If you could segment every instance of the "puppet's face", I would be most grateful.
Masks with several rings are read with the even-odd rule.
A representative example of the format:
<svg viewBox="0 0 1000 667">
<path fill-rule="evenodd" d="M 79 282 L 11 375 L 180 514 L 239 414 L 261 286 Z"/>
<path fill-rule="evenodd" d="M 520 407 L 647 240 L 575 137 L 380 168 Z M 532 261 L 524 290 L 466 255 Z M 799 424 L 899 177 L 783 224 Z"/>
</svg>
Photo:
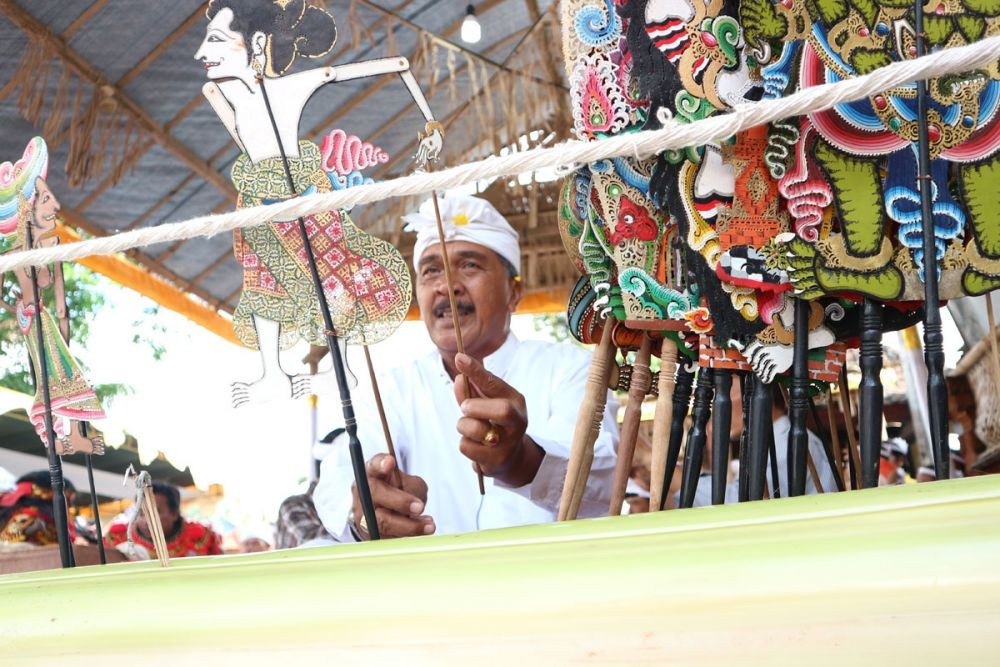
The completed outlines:
<svg viewBox="0 0 1000 667">
<path fill-rule="evenodd" d="M 242 35 L 231 28 L 234 13 L 228 7 L 218 12 L 207 26 L 206 36 L 195 55 L 194 58 L 203 62 L 206 69 L 207 77 L 211 80 L 220 80 L 237 78 L 248 82 L 253 80 L 255 75 L 251 66 L 246 43 Z"/>
<path fill-rule="evenodd" d="M 44 179 L 38 178 L 36 182 L 36 194 L 33 206 L 34 221 L 33 234 L 33 239 L 36 245 L 54 233 L 56 228 L 57 213 L 61 209 L 61 205 L 52 193 Z"/>
</svg>

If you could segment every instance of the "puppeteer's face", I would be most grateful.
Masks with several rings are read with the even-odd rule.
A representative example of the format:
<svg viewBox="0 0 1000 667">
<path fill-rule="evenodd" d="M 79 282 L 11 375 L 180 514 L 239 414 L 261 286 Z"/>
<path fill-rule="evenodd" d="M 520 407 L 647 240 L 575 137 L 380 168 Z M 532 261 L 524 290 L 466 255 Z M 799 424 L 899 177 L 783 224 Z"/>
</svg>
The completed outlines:
<svg viewBox="0 0 1000 667">
<path fill-rule="evenodd" d="M 230 28 L 234 17 L 232 10 L 226 7 L 217 13 L 207 26 L 206 36 L 195 55 L 194 59 L 202 61 L 206 69 L 208 79 L 212 80 L 233 79 L 252 80 L 253 76 L 245 41 L 242 35 Z"/>
<path fill-rule="evenodd" d="M 57 214 L 62 206 L 52 193 L 44 179 L 38 178 L 36 182 L 36 195 L 33 209 L 35 230 L 33 236 L 36 244 L 40 241 L 54 232 L 56 227 Z"/>
<path fill-rule="evenodd" d="M 521 296 L 521 283 L 511 280 L 497 253 L 483 246 L 463 241 L 448 242 L 447 248 L 465 352 L 475 358 L 481 359 L 497 350 L 506 339 L 509 326 L 509 318 L 516 308 Z M 418 267 L 416 285 L 416 295 L 422 318 L 435 345 L 443 354 L 454 354 L 457 350 L 457 342 L 451 313 L 440 245 L 433 245 L 428 248 L 421 257 Z"/>
</svg>

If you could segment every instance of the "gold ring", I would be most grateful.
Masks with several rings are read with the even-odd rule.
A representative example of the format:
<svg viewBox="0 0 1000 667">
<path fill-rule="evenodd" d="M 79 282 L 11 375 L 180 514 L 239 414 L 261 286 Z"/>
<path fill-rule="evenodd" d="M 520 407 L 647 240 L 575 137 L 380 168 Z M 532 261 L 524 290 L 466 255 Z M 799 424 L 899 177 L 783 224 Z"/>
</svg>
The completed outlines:
<svg viewBox="0 0 1000 667">
<path fill-rule="evenodd" d="M 483 444 L 494 445 L 499 442 L 499 435 L 495 428 L 490 427 L 486 434 L 484 435 L 483 440 Z"/>
<path fill-rule="evenodd" d="M 363 513 L 358 523 L 358 528 L 366 533 L 370 533 L 367 522 L 366 517 Z"/>
</svg>

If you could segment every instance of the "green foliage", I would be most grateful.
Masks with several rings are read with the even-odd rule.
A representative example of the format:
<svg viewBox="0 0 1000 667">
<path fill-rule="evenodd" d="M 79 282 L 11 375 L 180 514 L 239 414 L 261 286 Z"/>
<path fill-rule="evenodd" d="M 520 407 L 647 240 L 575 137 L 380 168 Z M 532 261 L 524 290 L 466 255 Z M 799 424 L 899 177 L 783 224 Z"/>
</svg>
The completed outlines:
<svg viewBox="0 0 1000 667">
<path fill-rule="evenodd" d="M 64 278 L 67 307 L 70 320 L 70 348 L 85 345 L 90 333 L 90 326 L 96 314 L 107 304 L 101 278 L 82 266 L 71 264 L 64 264 Z M 16 315 L 4 307 L 0 312 L 0 386 L 31 395 L 35 392 L 24 339 L 17 326 Z M 158 313 L 158 307 L 145 309 L 144 315 L 149 316 L 134 322 L 134 327 L 138 332 L 132 342 L 146 344 L 150 349 L 154 359 L 160 360 L 165 352 L 164 346 L 157 342 L 155 334 L 165 331 L 162 325 L 146 322 Z M 106 407 L 115 397 L 132 394 L 132 388 L 124 384 L 98 384 L 93 388 Z M 16 304 L 19 290 L 11 275 L 7 273 L 0 296 L 4 303 L 12 307 Z M 43 301 L 51 307 L 54 301 L 54 288 L 43 290 Z M 80 361 L 81 367 L 86 375 L 87 367 Z"/>
<path fill-rule="evenodd" d="M 1000 252 L 1000 224 L 997 224 L 996 215 L 1000 208 L 1000 158 L 996 158 L 981 164 L 963 165 L 959 171 L 965 200 L 976 241 L 983 254 L 996 257 Z"/>
<path fill-rule="evenodd" d="M 566 313 L 550 314 L 539 314 L 533 315 L 533 324 L 535 331 L 547 333 L 554 342 L 564 342 L 568 340 L 574 342 L 578 342 L 572 335 L 568 323 Z"/>
<path fill-rule="evenodd" d="M 931 14 L 924 18 L 924 30 L 927 35 L 931 46 L 941 45 L 949 38 L 956 28 L 956 24 L 952 21 L 951 17 L 939 16 Z"/>
</svg>

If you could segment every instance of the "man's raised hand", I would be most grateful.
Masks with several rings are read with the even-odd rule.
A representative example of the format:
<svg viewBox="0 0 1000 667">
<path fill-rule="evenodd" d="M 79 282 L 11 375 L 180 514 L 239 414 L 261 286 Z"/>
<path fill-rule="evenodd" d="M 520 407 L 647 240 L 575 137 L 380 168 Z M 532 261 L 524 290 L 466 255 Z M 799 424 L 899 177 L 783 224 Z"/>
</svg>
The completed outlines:
<svg viewBox="0 0 1000 667">
<path fill-rule="evenodd" d="M 526 435 L 528 420 L 524 396 L 510 385 L 491 373 L 478 361 L 464 354 L 457 354 L 454 360 L 460 374 L 455 380 L 455 394 L 463 415 L 458 421 L 457 429 L 461 435 L 460 450 L 465 456 L 480 466 L 484 474 L 495 478 L 509 486 L 519 487 L 532 482 L 544 456 L 544 450 Z"/>
</svg>

